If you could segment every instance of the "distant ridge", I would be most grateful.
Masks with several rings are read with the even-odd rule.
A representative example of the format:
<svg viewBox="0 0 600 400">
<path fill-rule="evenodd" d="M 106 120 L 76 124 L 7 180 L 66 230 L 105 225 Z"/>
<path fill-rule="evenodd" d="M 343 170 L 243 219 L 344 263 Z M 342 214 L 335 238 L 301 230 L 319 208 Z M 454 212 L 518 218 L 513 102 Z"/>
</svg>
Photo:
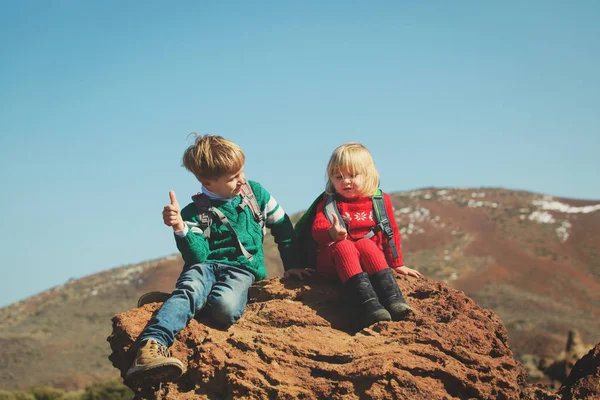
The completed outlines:
<svg viewBox="0 0 600 400">
<path fill-rule="evenodd" d="M 391 194 L 396 216 L 402 235 L 402 247 L 406 264 L 419 270 L 431 278 L 463 291 L 480 305 L 494 310 L 507 327 L 510 346 L 517 356 L 530 353 L 538 357 L 554 357 L 563 350 L 570 330 L 578 330 L 584 343 L 598 343 L 600 336 L 600 202 L 552 197 L 529 192 L 492 188 L 469 189 L 427 188 Z M 106 340 L 111 331 L 111 318 L 116 314 L 134 308 L 138 295 L 151 290 L 170 291 L 181 269 L 182 261 L 178 255 L 112 269 L 69 282 L 0 309 L 0 387 L 5 389 L 47 384 L 66 389 L 81 388 L 95 382 L 119 376 L 107 359 L 110 349 Z M 273 240 L 265 238 L 267 268 L 271 277 L 281 275 L 282 269 Z"/>
</svg>

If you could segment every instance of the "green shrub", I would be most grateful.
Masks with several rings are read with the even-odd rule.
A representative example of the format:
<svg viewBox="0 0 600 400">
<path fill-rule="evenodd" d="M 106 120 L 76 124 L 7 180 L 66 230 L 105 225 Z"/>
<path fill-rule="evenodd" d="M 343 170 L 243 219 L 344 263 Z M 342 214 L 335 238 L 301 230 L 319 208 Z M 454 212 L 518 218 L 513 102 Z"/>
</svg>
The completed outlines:
<svg viewBox="0 0 600 400">
<path fill-rule="evenodd" d="M 134 394 L 132 391 L 119 380 L 113 380 L 92 385 L 87 388 L 81 398 L 81 400 L 131 400 Z"/>
<path fill-rule="evenodd" d="M 46 386 L 39 387 L 33 388 L 32 387 L 31 392 L 35 400 L 61 400 L 65 397 L 65 392 L 61 390 Z"/>
<path fill-rule="evenodd" d="M 71 392 L 66 392 L 64 396 L 61 400 L 81 400 L 81 397 L 83 393 L 83 391 L 75 391 Z"/>
<path fill-rule="evenodd" d="M 13 392 L 2 390 L 0 390 L 0 400 L 15 400 L 15 396 L 14 396 Z"/>
<path fill-rule="evenodd" d="M 35 398 L 33 394 L 28 392 L 19 391 L 15 391 L 13 392 L 14 396 L 14 400 L 35 400 Z"/>
</svg>

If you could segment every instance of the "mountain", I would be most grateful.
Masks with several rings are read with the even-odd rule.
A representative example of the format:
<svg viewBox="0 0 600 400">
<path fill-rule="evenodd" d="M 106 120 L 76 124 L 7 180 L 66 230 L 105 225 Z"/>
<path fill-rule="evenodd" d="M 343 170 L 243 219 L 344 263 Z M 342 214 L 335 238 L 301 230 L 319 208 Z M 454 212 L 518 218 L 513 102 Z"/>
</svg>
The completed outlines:
<svg viewBox="0 0 600 400">
<path fill-rule="evenodd" d="M 600 202 L 549 197 L 527 192 L 498 189 L 468 190 L 447 190 L 427 189 L 393 194 L 393 202 L 403 235 L 403 247 L 407 264 L 421 271 L 431 278 L 442 281 L 464 292 L 482 306 L 490 308 L 501 318 L 508 330 L 511 349 L 518 354 L 531 353 L 543 357 L 553 357 L 564 348 L 565 338 L 571 329 L 579 330 L 585 343 L 597 343 L 600 338 Z"/>
<path fill-rule="evenodd" d="M 558 198 L 527 192 L 498 189 L 426 189 L 391 194 L 397 220 L 402 233 L 402 247 L 406 265 L 417 269 L 430 278 L 462 291 L 481 306 L 492 309 L 504 323 L 508 331 L 508 345 L 517 356 L 533 355 L 539 359 L 556 358 L 564 349 L 570 330 L 578 330 L 584 343 L 600 342 L 600 255 L 600 202 Z M 47 384 L 66 389 L 82 388 L 93 382 L 120 376 L 107 359 L 111 351 L 106 339 L 111 333 L 111 317 L 135 307 L 138 296 L 152 290 L 170 291 L 181 268 L 179 255 L 116 268 L 67 283 L 22 301 L 0 309 L 0 387 L 5 389 Z M 267 267 L 271 277 L 282 275 L 282 269 L 272 237 L 265 238 Z"/>
<path fill-rule="evenodd" d="M 390 194 L 400 231 L 405 264 L 432 278 L 464 292 L 482 306 L 493 309 L 508 328 L 511 348 L 517 355 L 534 354 L 540 357 L 554 357 L 563 350 L 570 330 L 574 329 L 580 332 L 585 343 L 600 342 L 600 209 L 600 202 L 551 197 L 524 191 L 487 188 L 483 189 L 427 189 Z M 282 271 L 275 249 L 270 244 L 269 258 L 272 276 L 280 275 Z"/>
<path fill-rule="evenodd" d="M 181 266 L 181 259 L 175 255 L 167 258 L 117 268 L 68 282 L 60 286 L 0 309 L 0 389 L 24 388 L 44 384 L 68 390 L 84 388 L 92 383 L 118 377 L 107 358 L 110 353 L 106 339 L 111 331 L 111 319 L 115 314 L 135 307 L 138 296 L 150 290 L 170 290 Z"/>
</svg>

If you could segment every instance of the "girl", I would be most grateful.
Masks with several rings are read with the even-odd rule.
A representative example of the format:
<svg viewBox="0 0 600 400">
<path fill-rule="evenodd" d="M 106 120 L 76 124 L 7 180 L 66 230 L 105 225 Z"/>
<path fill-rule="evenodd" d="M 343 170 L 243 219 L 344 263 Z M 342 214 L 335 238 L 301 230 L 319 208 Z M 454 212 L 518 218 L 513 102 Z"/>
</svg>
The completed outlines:
<svg viewBox="0 0 600 400">
<path fill-rule="evenodd" d="M 389 196 L 383 192 L 383 197 L 393 236 L 390 242 L 379 226 L 374 209 L 372 196 L 378 191 L 379 175 L 371 155 L 367 148 L 358 143 L 347 143 L 336 148 L 332 154 L 327 167 L 328 182 L 326 186 L 326 196 L 317 206 L 316 215 L 312 228 L 312 235 L 317 245 L 316 267 L 319 272 L 326 275 L 337 274 L 351 296 L 357 299 L 364 319 L 364 325 L 368 326 L 378 321 L 401 320 L 412 310 L 407 304 L 396 281 L 392 268 L 405 275 L 420 277 L 420 273 L 403 265 L 402 256 L 400 249 L 400 236 Z"/>
</svg>

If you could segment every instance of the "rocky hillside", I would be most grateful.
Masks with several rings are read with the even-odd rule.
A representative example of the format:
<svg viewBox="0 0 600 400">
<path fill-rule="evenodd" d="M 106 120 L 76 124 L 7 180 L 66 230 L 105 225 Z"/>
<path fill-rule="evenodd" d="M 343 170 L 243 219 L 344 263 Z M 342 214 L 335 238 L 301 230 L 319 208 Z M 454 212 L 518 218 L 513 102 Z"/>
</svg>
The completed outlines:
<svg viewBox="0 0 600 400">
<path fill-rule="evenodd" d="M 492 309 L 504 323 L 508 331 L 508 344 L 519 360 L 527 359 L 534 365 L 548 365 L 548 358 L 555 359 L 565 350 L 565 343 L 571 329 L 580 332 L 582 343 L 594 344 L 600 341 L 600 255 L 600 202 L 552 198 L 532 193 L 495 189 L 425 189 L 391 195 L 403 237 L 402 245 L 406 264 L 423 272 L 430 278 L 462 291 L 480 305 Z M 70 282 L 0 310 L 0 388 L 26 387 L 38 384 L 49 384 L 68 389 L 84 387 L 91 382 L 119 376 L 107 359 L 111 351 L 106 341 L 111 332 L 110 320 L 113 316 L 134 308 L 138 295 L 151 290 L 170 290 L 181 268 L 180 257 L 173 257 L 117 268 Z M 272 239 L 266 238 L 267 262 L 270 277 L 279 276 L 282 271 Z"/>
<path fill-rule="evenodd" d="M 464 292 L 482 306 L 493 309 L 507 326 L 511 348 L 520 357 L 530 353 L 539 358 L 553 358 L 563 350 L 569 331 L 574 329 L 581 332 L 583 342 L 593 344 L 600 341 L 600 233 L 600 202 L 557 198 L 528 192 L 499 189 L 437 189 L 433 188 L 392 194 L 395 216 L 400 228 L 405 263 L 432 278 Z M 281 275 L 281 265 L 277 259 L 273 245 L 269 243 L 271 275 Z"/>
<path fill-rule="evenodd" d="M 119 377 L 106 358 L 111 354 L 105 339 L 111 332 L 110 320 L 116 314 L 135 307 L 138 296 L 150 290 L 170 290 L 181 266 L 180 258 L 174 256 L 158 260 L 114 269 L 77 280 L 71 280 L 65 284 L 25 300 L 0 309 L 0 389 L 26 388 L 36 385 L 49 385 L 68 390 L 84 388 L 91 383 Z"/>
<path fill-rule="evenodd" d="M 553 357 L 564 348 L 565 338 L 571 329 L 579 330 L 584 342 L 594 344 L 600 340 L 600 203 L 554 198 L 529 193 L 496 189 L 476 190 L 438 190 L 432 189 L 394 194 L 393 199 L 397 218 L 401 226 L 406 263 L 431 277 L 463 291 L 480 305 L 494 310 L 508 328 L 511 349 L 518 354 L 531 353 L 541 357 Z"/>
<path fill-rule="evenodd" d="M 415 279 L 402 276 L 397 280 L 408 301 L 418 312 L 399 322 L 380 322 L 363 329 L 355 324 L 358 318 L 353 308 L 349 307 L 341 285 L 313 278 L 305 282 L 275 278 L 260 282 L 251 289 L 247 311 L 235 325 L 226 330 L 214 328 L 204 317 L 191 321 L 177 337 L 172 349 L 173 356 L 179 358 L 186 367 L 185 374 L 174 382 L 152 387 L 147 382 L 133 381 L 126 382 L 141 398 L 174 400 L 195 399 L 297 399 L 381 400 L 488 399 L 560 400 L 600 398 L 600 343 L 577 362 L 559 390 L 552 390 L 527 383 L 525 369 L 513 358 L 504 325 L 491 310 L 482 308 L 462 292 L 427 278 Z M 113 320 L 113 332 L 108 339 L 113 350 L 110 359 L 124 377 L 136 353 L 136 339 L 161 303 L 151 303 L 116 316 Z"/>
<path fill-rule="evenodd" d="M 362 330 L 354 324 L 357 319 L 356 311 L 348 306 L 341 284 L 312 280 L 303 285 L 297 281 L 273 279 L 259 283 L 251 292 L 247 311 L 235 325 L 225 331 L 212 328 L 207 320 L 192 321 L 177 338 L 173 354 L 187 365 L 187 373 L 175 383 L 163 385 L 157 398 L 173 400 L 230 398 L 235 399 L 425 399 L 495 398 L 515 399 L 520 397 L 524 371 L 514 358 L 507 344 L 507 333 L 502 323 L 492 311 L 483 309 L 461 292 L 426 278 L 418 280 L 402 277 L 399 283 L 409 303 L 420 312 L 401 322 L 381 322 Z M 113 352 L 111 359 L 124 376 L 135 355 L 134 341 L 160 304 L 152 303 L 115 316 L 113 333 L 109 339 Z M 148 399 L 155 391 L 131 381 L 130 386 Z"/>
</svg>

